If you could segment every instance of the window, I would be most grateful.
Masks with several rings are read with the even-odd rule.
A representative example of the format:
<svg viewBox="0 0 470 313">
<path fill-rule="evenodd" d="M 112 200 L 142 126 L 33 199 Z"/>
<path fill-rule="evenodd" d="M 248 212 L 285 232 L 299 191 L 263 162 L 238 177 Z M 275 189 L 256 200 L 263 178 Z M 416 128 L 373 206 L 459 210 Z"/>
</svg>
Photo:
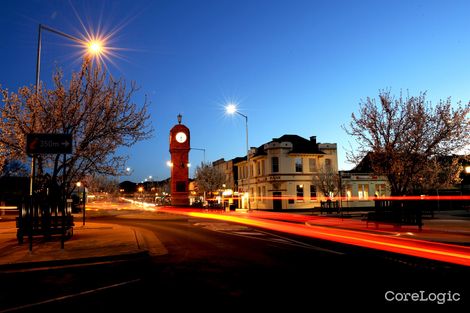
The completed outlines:
<svg viewBox="0 0 470 313">
<path fill-rule="evenodd" d="M 331 160 L 329 159 L 325 159 L 325 167 L 327 170 L 331 169 Z"/>
<path fill-rule="evenodd" d="M 309 161 L 309 171 L 311 172 L 315 172 L 316 170 L 316 159 L 312 158 L 310 158 Z"/>
<path fill-rule="evenodd" d="M 262 174 L 261 171 L 262 170 L 261 165 L 262 164 L 261 161 L 259 162 L 257 162 L 257 167 L 256 165 L 257 169 L 257 175 L 260 176 Z"/>
<path fill-rule="evenodd" d="M 295 172 L 303 172 L 302 159 L 303 158 L 295 158 Z"/>
<path fill-rule="evenodd" d="M 359 200 L 367 200 L 369 195 L 369 185 L 367 184 L 358 184 L 358 196 Z"/>
<path fill-rule="evenodd" d="M 266 186 L 263 186 L 262 189 L 262 199 L 260 199 L 264 202 L 266 195 Z"/>
<path fill-rule="evenodd" d="M 352 187 L 349 183 L 347 186 L 346 184 L 346 192 L 347 200 L 351 200 L 352 198 Z"/>
<path fill-rule="evenodd" d="M 317 192 L 316 187 L 315 185 L 310 185 L 310 196 L 311 200 L 316 200 L 317 196 Z"/>
<path fill-rule="evenodd" d="M 277 157 L 273 157 L 271 158 L 272 166 L 272 172 L 275 173 L 279 172 L 279 158 Z"/>
<path fill-rule="evenodd" d="M 262 196 L 261 191 L 261 187 L 257 187 L 257 192 L 258 192 L 256 196 L 257 197 L 257 201 L 261 201 L 260 200 Z"/>
<path fill-rule="evenodd" d="M 302 184 L 300 185 L 296 185 L 296 189 L 297 201 L 303 201 L 304 193 L 304 185 Z"/>
</svg>

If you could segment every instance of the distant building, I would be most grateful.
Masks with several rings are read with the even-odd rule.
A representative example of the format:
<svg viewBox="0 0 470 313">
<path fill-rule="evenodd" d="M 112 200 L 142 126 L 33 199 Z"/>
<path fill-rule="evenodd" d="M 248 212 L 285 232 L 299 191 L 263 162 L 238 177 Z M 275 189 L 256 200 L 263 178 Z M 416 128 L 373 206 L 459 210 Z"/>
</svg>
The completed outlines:
<svg viewBox="0 0 470 313">
<path fill-rule="evenodd" d="M 388 180 L 386 176 L 374 174 L 371 161 L 371 155 L 367 154 L 354 168 L 348 171 L 340 171 L 339 174 L 341 179 L 342 193 L 343 199 L 341 204 L 343 208 L 374 207 L 374 199 L 382 197 L 390 196 L 391 188 Z"/>
<path fill-rule="evenodd" d="M 120 183 L 119 184 L 119 188 L 120 194 L 134 194 L 137 190 L 137 184 L 133 182 L 129 181 L 124 181 Z"/>
<path fill-rule="evenodd" d="M 241 158 L 234 164 L 237 168 L 236 172 L 238 176 L 237 185 L 241 201 L 239 205 L 243 208 L 260 209 L 273 209 L 278 211 L 282 210 L 311 208 L 320 206 L 320 201 L 326 199 L 325 195 L 321 194 L 313 181 L 313 176 L 323 168 L 327 168 L 336 174 L 338 170 L 337 147 L 335 143 L 317 143 L 315 135 L 307 139 L 296 135 L 285 135 L 275 138 L 257 148 L 250 149 L 248 158 Z M 248 197 L 250 202 L 248 205 Z"/>
<path fill-rule="evenodd" d="M 227 189 L 231 189 L 236 190 L 237 188 L 238 173 L 237 173 L 235 164 L 246 158 L 236 158 L 231 160 L 225 161 L 223 158 L 212 162 L 212 166 L 218 170 L 225 175 L 225 184 Z"/>
</svg>

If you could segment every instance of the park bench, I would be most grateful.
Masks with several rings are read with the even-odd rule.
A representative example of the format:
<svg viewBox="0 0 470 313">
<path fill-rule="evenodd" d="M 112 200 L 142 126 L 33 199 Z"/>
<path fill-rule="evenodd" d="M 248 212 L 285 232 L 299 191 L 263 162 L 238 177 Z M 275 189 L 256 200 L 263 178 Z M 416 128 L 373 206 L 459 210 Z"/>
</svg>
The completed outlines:
<svg viewBox="0 0 470 313">
<path fill-rule="evenodd" d="M 325 201 L 320 201 L 320 206 L 321 204 L 320 210 L 320 214 L 323 214 L 323 212 L 330 213 L 328 214 L 334 213 L 332 212 L 338 213 L 340 212 L 339 201 L 336 201 L 329 200 Z"/>
<path fill-rule="evenodd" d="M 21 210 L 19 210 L 19 215 L 16 219 L 17 235 L 18 243 L 22 245 L 24 236 L 30 237 L 39 236 L 43 236 L 47 238 L 53 235 L 61 235 L 66 238 L 70 238 L 73 234 L 73 228 L 74 224 L 73 217 L 71 213 L 71 201 L 68 200 L 64 210 L 64 205 L 60 205 L 52 206 L 48 205 L 44 206 L 37 203 L 32 203 L 29 198 L 28 200 L 22 202 Z"/>
<path fill-rule="evenodd" d="M 366 227 L 368 227 L 370 223 L 374 223 L 376 228 L 381 224 L 393 225 L 395 228 L 399 229 L 403 226 L 417 226 L 421 232 L 423 226 L 422 217 L 422 207 L 415 202 L 399 200 L 375 200 L 375 206 L 374 211 L 368 213 L 363 216 L 362 220 L 366 222 Z"/>
</svg>

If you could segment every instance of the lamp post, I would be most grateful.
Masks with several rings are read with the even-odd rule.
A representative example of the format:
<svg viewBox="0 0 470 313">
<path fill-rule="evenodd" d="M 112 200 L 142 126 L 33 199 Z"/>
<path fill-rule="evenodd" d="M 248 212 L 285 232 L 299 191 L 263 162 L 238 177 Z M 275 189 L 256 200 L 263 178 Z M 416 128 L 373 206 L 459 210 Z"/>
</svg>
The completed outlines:
<svg viewBox="0 0 470 313">
<path fill-rule="evenodd" d="M 86 206 L 85 208 L 86 202 L 86 198 L 85 185 L 83 185 L 82 197 L 81 200 L 83 203 L 82 209 L 83 215 L 83 227 L 85 224 L 85 212 Z M 80 198 L 80 188 L 82 185 L 81 181 L 76 183 L 77 189 L 77 191 L 79 195 L 79 200 Z M 80 200 L 79 201 L 80 203 Z"/>
<path fill-rule="evenodd" d="M 251 175 L 250 170 L 251 170 L 250 161 L 249 151 L 248 134 L 248 116 L 239 112 L 235 104 L 228 104 L 226 107 L 226 111 L 228 114 L 232 114 L 236 113 L 245 118 L 246 138 L 247 163 L 248 165 L 247 185 L 248 193 L 247 191 L 248 198 L 247 196 L 248 206 L 248 210 L 252 209 L 251 208 L 250 199 L 250 179 Z"/>
<path fill-rule="evenodd" d="M 36 65 L 36 75 L 35 80 L 36 84 L 35 89 L 36 96 L 38 97 L 39 93 L 40 75 L 41 51 L 42 45 L 42 31 L 44 30 L 66 38 L 75 42 L 87 48 L 88 53 L 91 55 L 98 55 L 103 52 L 103 48 L 101 42 L 94 40 L 90 41 L 86 41 L 65 33 L 45 25 L 39 23 L 38 30 L 37 60 Z M 35 168 L 35 156 L 33 153 L 31 160 L 31 166 L 30 189 L 30 194 L 32 197 L 34 188 Z M 64 198 L 65 196 L 65 175 L 66 171 L 65 164 L 65 153 L 64 155 L 64 165 L 63 169 L 64 177 Z M 33 122 L 32 129 L 34 129 L 35 118 L 33 115 L 32 124 Z"/>
<path fill-rule="evenodd" d="M 144 188 L 143 186 L 139 186 L 141 187 L 138 187 L 138 192 L 139 190 L 142 204 L 142 206 L 144 202 L 143 195 Z"/>
</svg>

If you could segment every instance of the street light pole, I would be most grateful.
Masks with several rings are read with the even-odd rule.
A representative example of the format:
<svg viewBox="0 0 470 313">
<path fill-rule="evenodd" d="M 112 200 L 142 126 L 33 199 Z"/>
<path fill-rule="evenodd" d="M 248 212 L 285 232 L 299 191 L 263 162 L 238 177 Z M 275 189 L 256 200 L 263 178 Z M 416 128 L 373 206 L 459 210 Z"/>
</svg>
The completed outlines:
<svg viewBox="0 0 470 313">
<path fill-rule="evenodd" d="M 206 150 L 202 148 L 192 148 L 192 147 L 189 149 L 194 150 L 198 150 L 203 151 L 203 158 L 205 164 L 206 161 L 206 156 L 205 152 Z"/>
<path fill-rule="evenodd" d="M 227 112 L 230 114 L 236 113 L 245 118 L 246 138 L 246 143 L 247 163 L 248 167 L 247 174 L 247 186 L 248 192 L 247 191 L 248 198 L 247 196 L 248 204 L 248 210 L 251 210 L 250 197 L 250 182 L 251 176 L 250 153 L 249 149 L 248 132 L 248 116 L 239 112 L 235 105 L 233 104 L 229 104 L 226 108 Z"/>
<path fill-rule="evenodd" d="M 46 30 L 55 34 L 61 36 L 78 43 L 84 46 L 88 46 L 89 53 L 99 54 L 101 50 L 101 47 L 99 47 L 97 42 L 92 42 L 90 43 L 86 41 L 65 33 L 42 24 L 39 24 L 38 29 L 37 61 L 36 64 L 36 75 L 35 79 L 36 83 L 35 90 L 36 95 L 36 99 L 39 99 L 40 72 L 41 55 L 42 43 L 42 30 Z M 34 188 L 34 181 L 36 173 L 36 158 L 33 153 L 31 160 L 31 166 L 30 189 L 30 196 L 34 195 L 33 194 Z M 64 198 L 65 196 L 65 178 L 66 170 L 65 165 L 66 157 L 64 153 L 64 163 L 63 167 L 64 179 Z M 34 130 L 35 117 L 33 114 L 31 129 Z M 65 204 L 65 197 L 64 202 Z"/>
<path fill-rule="evenodd" d="M 247 197 L 248 203 L 248 210 L 251 210 L 250 191 L 251 170 L 250 159 L 250 155 L 248 139 L 248 116 L 241 113 L 238 111 L 235 112 L 237 113 L 245 118 L 246 138 L 246 149 L 247 153 L 248 173 L 248 178 L 247 176 L 248 181 L 247 185 L 248 191 L 248 199 Z"/>
</svg>

